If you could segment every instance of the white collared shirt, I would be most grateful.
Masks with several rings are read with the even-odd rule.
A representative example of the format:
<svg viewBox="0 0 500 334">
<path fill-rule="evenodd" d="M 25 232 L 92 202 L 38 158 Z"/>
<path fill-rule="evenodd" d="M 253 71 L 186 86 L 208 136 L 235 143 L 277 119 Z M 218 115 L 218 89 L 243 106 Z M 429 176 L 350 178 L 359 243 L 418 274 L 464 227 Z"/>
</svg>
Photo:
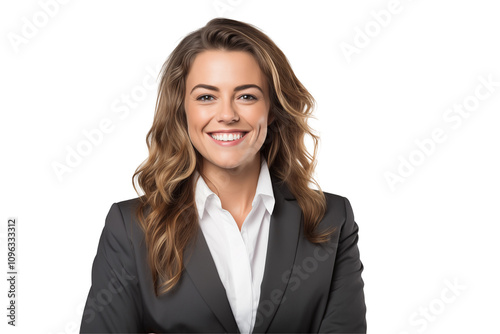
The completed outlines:
<svg viewBox="0 0 500 334">
<path fill-rule="evenodd" d="M 255 195 L 252 204 L 252 209 L 244 221 L 240 231 L 236 222 L 229 211 L 222 208 L 220 198 L 210 190 L 203 178 L 199 177 L 196 185 L 195 198 L 199 216 L 200 227 L 204 235 L 224 288 L 235 319 L 241 333 L 252 333 L 255 322 L 260 295 L 260 288 L 264 272 L 269 232 L 270 218 L 274 208 L 275 200 L 269 170 L 265 158 L 261 156 L 261 166 Z M 195 179 L 200 174 L 195 171 Z"/>
</svg>

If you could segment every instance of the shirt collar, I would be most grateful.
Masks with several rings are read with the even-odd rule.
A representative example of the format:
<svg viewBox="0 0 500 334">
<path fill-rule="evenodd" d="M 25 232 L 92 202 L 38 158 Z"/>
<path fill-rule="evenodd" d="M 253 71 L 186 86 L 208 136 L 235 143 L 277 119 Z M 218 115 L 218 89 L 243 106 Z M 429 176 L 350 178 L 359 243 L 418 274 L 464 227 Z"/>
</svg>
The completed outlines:
<svg viewBox="0 0 500 334">
<path fill-rule="evenodd" d="M 274 208 L 275 202 L 271 178 L 266 159 L 261 155 L 261 166 L 255 195 L 252 203 L 252 207 L 256 204 L 259 198 L 262 199 L 264 205 L 269 214 L 272 214 Z M 195 199 L 199 218 L 202 219 L 207 201 L 210 197 L 218 197 L 208 186 L 201 175 L 195 169 L 194 175 L 196 182 Z"/>
</svg>

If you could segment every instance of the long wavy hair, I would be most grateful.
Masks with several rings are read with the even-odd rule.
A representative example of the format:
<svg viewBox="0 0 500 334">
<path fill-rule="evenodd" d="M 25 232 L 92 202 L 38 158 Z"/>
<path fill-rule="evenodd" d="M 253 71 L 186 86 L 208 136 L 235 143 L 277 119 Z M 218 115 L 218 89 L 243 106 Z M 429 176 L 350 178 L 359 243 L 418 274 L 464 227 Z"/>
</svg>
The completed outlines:
<svg viewBox="0 0 500 334">
<path fill-rule="evenodd" d="M 143 192 L 136 214 L 144 232 L 148 256 L 156 295 L 162 294 L 172 289 L 180 279 L 183 269 L 183 252 L 189 242 L 194 239 L 198 230 L 198 215 L 195 202 L 195 170 L 202 174 L 202 155 L 193 147 L 188 134 L 187 120 L 183 102 L 185 97 L 186 77 L 196 56 L 206 50 L 244 51 L 251 53 L 258 63 L 269 84 L 271 106 L 268 114 L 275 117 L 268 130 L 268 137 L 260 152 L 267 162 L 271 174 L 286 184 L 296 198 L 301 209 L 305 236 L 313 243 L 327 242 L 332 231 L 317 231 L 317 227 L 326 212 L 326 200 L 323 192 L 313 176 L 319 136 L 315 135 L 307 123 L 315 104 L 314 99 L 297 78 L 284 54 L 268 36 L 252 25 L 231 19 L 217 18 L 211 20 L 203 27 L 189 34 L 182 40 L 168 57 L 161 70 L 153 124 L 146 137 L 149 156 L 136 170 L 132 178 L 134 189 L 138 193 L 134 180 L 136 179 Z M 312 138 L 314 149 L 312 156 L 306 149 L 304 139 L 306 134 Z M 309 183 L 315 184 L 318 190 L 309 188 Z"/>
</svg>

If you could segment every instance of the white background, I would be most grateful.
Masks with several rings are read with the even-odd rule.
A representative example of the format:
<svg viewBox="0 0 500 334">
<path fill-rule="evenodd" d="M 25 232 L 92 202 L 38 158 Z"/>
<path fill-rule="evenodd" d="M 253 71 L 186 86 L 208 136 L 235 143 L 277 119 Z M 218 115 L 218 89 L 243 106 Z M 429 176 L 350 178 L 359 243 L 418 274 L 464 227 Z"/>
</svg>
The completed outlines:
<svg viewBox="0 0 500 334">
<path fill-rule="evenodd" d="M 499 218 L 500 68 L 499 9 L 492 0 L 457 1 L 401 0 L 394 13 L 381 24 L 374 17 L 391 7 L 390 1 L 258 1 L 254 0 L 186 1 L 71 1 L 54 7 L 54 0 L 3 2 L 0 8 L 1 30 L 1 193 L 0 204 L 2 264 L 6 274 L 6 218 L 18 217 L 18 327 L 6 325 L 7 281 L 1 284 L 2 333 L 77 333 L 90 283 L 91 267 L 106 215 L 112 203 L 136 197 L 131 180 L 134 170 L 147 156 L 145 137 L 153 118 L 156 88 L 143 89 L 143 82 L 154 84 L 158 70 L 177 43 L 188 33 L 200 27 L 213 17 L 224 16 L 252 23 L 268 34 L 287 55 L 296 74 L 317 100 L 316 119 L 310 123 L 322 138 L 318 156 L 317 179 L 323 190 L 345 196 L 351 201 L 359 228 L 359 246 L 363 263 L 369 333 L 393 334 L 434 333 L 492 333 L 498 330 L 499 300 Z M 77 165 L 59 179 L 53 168 L 54 163 L 66 164 L 67 153 L 87 140 L 83 132 L 96 129 L 105 118 L 112 122 L 112 128 Z M 411 159 L 416 165 L 391 188 L 386 178 L 388 172 L 397 174 L 401 159 Z M 448 109 L 467 102 L 472 110 L 467 117 L 451 122 L 444 119 Z M 428 141 L 435 130 L 440 128 L 446 140 L 428 146 L 426 156 L 415 141 Z M 496 85 L 487 90 L 479 77 L 490 78 Z M 348 57 L 341 49 L 348 44 L 358 49 Z M 134 94 L 133 107 L 125 107 L 124 96 Z M 43 13 L 43 3 L 50 3 L 51 17 Z M 485 97 L 481 101 L 474 97 L 477 90 Z M 368 29 L 370 36 L 363 38 L 360 32 Z M 449 284 L 460 286 L 449 291 Z M 227 5 L 217 9 L 217 2 Z M 25 38 L 21 44 L 11 42 Z"/>
</svg>

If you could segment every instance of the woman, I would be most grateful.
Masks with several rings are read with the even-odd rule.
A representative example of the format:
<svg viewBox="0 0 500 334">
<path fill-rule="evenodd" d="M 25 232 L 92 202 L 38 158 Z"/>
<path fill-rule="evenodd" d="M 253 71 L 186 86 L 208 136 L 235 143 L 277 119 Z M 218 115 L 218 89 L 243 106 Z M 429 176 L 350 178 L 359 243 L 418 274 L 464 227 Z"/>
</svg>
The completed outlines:
<svg viewBox="0 0 500 334">
<path fill-rule="evenodd" d="M 107 217 L 92 270 L 92 283 L 82 319 L 81 332 L 250 333 L 366 333 L 362 270 L 357 243 L 358 231 L 349 202 L 346 198 L 321 191 L 313 177 L 318 139 L 306 123 L 315 101 L 295 76 L 284 54 L 263 32 L 248 24 L 230 19 L 213 19 L 204 27 L 186 36 L 174 50 L 163 66 L 153 125 L 147 136 L 149 157 L 133 174 L 145 194 L 138 198 L 113 204 Z M 310 155 L 303 144 L 305 134 L 312 136 L 315 154 Z M 315 183 L 319 190 L 309 189 L 309 182 Z"/>
</svg>

